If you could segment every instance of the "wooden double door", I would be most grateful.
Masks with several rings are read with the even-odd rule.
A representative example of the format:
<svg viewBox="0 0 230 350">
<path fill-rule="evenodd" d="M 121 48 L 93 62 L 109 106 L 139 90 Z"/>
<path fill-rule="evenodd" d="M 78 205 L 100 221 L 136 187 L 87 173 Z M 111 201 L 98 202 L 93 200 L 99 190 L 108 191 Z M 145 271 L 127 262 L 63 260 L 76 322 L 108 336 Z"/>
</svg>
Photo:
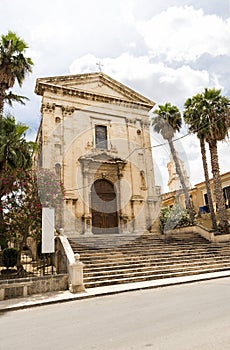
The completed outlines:
<svg viewBox="0 0 230 350">
<path fill-rule="evenodd" d="M 102 179 L 94 182 L 91 189 L 91 199 L 92 221 L 92 230 L 94 234 L 107 233 L 118 233 L 118 224 L 117 203 L 117 199 L 116 192 L 114 188 L 113 184 L 108 181 Z"/>
</svg>

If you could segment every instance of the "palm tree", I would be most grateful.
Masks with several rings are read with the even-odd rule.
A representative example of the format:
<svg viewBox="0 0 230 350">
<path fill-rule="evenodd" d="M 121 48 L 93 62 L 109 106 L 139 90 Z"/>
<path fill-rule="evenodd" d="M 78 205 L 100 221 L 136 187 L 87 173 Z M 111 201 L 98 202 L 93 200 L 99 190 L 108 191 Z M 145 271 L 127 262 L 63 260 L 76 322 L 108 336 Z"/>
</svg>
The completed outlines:
<svg viewBox="0 0 230 350">
<path fill-rule="evenodd" d="M 21 124 L 17 124 L 13 117 L 8 116 L 2 120 L 2 130 L 0 136 L 0 173 L 4 170 L 9 169 L 13 169 L 20 168 L 25 170 L 32 166 L 32 153 L 35 146 L 35 142 L 27 142 L 25 138 L 25 134 L 28 128 L 27 126 Z"/>
<path fill-rule="evenodd" d="M 176 151 L 174 146 L 173 139 L 175 132 L 180 130 L 182 123 L 182 119 L 179 110 L 176 106 L 172 106 L 169 102 L 164 105 L 159 105 L 159 109 L 154 111 L 155 116 L 152 119 L 152 125 L 154 131 L 161 134 L 164 139 L 168 141 L 170 149 L 175 165 L 177 174 L 178 174 L 182 187 L 185 197 L 186 206 L 188 210 L 190 217 L 192 223 L 194 223 L 194 214 L 193 210 L 185 180 L 177 155 Z"/>
<path fill-rule="evenodd" d="M 199 139 L 200 143 L 200 147 L 202 158 L 203 167 L 206 187 L 208 201 L 208 205 L 210 213 L 212 223 L 212 227 L 216 233 L 217 229 L 218 230 L 216 218 L 213 204 L 211 188 L 210 184 L 207 160 L 205 144 L 205 138 L 204 131 L 206 124 L 202 125 L 202 121 L 204 123 L 206 122 L 198 116 L 202 113 L 199 110 L 200 106 L 200 102 L 202 98 L 201 94 L 197 94 L 197 95 L 187 99 L 184 105 L 185 107 L 184 114 L 183 114 L 185 122 L 189 125 L 189 132 L 196 134 Z"/>
<path fill-rule="evenodd" d="M 24 56 L 26 48 L 28 47 L 24 40 L 23 40 L 14 33 L 10 31 L 6 35 L 2 35 L 0 39 L 0 124 L 3 116 L 3 111 L 5 99 L 7 99 L 7 90 L 13 87 L 16 80 L 18 83 L 20 87 L 24 80 L 27 73 L 32 72 L 32 67 L 33 63 L 31 59 Z M 10 98 L 8 94 L 8 99 Z M 12 95 L 11 98 L 12 101 Z"/>
<path fill-rule="evenodd" d="M 203 93 L 197 96 L 197 102 L 196 107 L 199 114 L 200 124 L 204 137 L 207 142 L 209 146 L 214 187 L 214 191 L 216 202 L 218 217 L 219 215 L 220 228 L 222 232 L 227 233 L 229 232 L 228 222 L 220 174 L 218 154 L 217 145 L 217 141 L 223 141 L 228 135 L 228 130 L 230 126 L 230 109 L 229 111 L 230 100 L 226 97 L 221 95 L 221 89 L 214 89 L 216 88 L 208 89 L 206 88 Z"/>
</svg>

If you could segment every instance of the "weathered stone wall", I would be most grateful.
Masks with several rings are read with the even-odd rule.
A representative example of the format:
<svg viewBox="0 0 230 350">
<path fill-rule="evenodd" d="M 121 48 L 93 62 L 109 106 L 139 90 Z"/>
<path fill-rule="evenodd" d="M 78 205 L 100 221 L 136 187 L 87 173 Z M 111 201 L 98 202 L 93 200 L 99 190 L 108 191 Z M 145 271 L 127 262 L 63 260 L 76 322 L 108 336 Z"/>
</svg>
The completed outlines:
<svg viewBox="0 0 230 350">
<path fill-rule="evenodd" d="M 28 288 L 28 293 L 29 295 L 33 294 L 49 292 L 54 291 L 59 291 L 68 289 L 68 275 L 66 274 L 61 274 L 63 275 L 58 275 L 46 276 L 34 278 L 32 279 L 32 283 Z"/>
<path fill-rule="evenodd" d="M 37 277 L 26 278 L 14 279 L 0 282 L 0 299 L 8 299 L 26 296 L 27 295 L 39 294 L 49 292 L 56 291 L 60 291 L 68 289 L 68 274 L 60 274 L 62 275 L 57 275 Z"/>
</svg>

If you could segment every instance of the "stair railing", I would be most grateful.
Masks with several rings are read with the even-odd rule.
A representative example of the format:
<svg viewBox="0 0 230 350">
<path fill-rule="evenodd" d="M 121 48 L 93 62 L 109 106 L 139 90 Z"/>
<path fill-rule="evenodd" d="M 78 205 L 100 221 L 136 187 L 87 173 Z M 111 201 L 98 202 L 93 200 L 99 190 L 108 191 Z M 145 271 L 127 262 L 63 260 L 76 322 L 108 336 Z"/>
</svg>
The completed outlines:
<svg viewBox="0 0 230 350">
<path fill-rule="evenodd" d="M 68 240 L 67 236 L 64 235 L 63 228 L 61 231 L 60 229 L 60 234 L 56 237 L 56 241 L 59 241 L 59 249 L 61 248 L 66 256 L 67 257 L 66 262 L 67 260 L 67 270 L 69 277 L 69 288 L 70 292 L 75 293 L 84 292 L 85 290 L 83 279 L 83 264 L 80 260 L 80 254 L 76 253 L 75 255 L 70 244 Z"/>
</svg>

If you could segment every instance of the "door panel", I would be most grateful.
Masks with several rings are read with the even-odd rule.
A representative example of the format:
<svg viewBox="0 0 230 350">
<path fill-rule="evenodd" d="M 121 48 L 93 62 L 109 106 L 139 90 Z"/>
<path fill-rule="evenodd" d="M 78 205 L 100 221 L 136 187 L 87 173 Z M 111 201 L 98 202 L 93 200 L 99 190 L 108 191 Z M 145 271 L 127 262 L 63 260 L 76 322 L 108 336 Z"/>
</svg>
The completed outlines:
<svg viewBox="0 0 230 350">
<path fill-rule="evenodd" d="M 116 193 L 113 186 L 110 182 L 103 180 L 97 180 L 92 187 L 91 192 L 91 199 L 92 219 L 93 233 L 99 233 L 106 232 L 106 229 L 108 229 L 108 233 L 117 233 L 118 222 L 117 207 L 117 202 Z"/>
</svg>

